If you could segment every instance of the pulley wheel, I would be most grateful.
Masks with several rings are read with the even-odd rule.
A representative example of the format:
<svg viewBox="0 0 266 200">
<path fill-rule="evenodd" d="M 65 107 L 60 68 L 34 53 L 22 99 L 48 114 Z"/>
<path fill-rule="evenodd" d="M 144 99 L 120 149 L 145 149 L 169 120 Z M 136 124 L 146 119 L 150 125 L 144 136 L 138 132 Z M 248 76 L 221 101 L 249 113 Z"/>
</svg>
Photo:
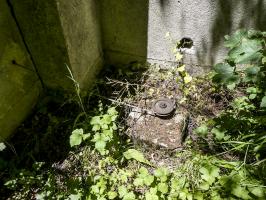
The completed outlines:
<svg viewBox="0 0 266 200">
<path fill-rule="evenodd" d="M 152 106 L 152 109 L 157 116 L 165 117 L 170 116 L 175 109 L 175 105 L 173 101 L 171 99 L 165 98 L 162 98 L 155 100 Z"/>
</svg>

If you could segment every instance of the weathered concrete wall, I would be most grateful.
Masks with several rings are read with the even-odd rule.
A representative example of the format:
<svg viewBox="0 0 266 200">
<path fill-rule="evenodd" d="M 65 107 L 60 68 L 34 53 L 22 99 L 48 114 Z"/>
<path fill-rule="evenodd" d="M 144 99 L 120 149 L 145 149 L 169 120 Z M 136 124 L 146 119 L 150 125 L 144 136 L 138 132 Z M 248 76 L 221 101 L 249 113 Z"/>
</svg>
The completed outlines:
<svg viewBox="0 0 266 200">
<path fill-rule="evenodd" d="M 171 65 L 174 60 L 172 51 L 174 44 L 164 37 L 168 31 L 174 41 L 178 41 L 185 37 L 189 37 L 193 40 L 194 44 L 192 48 L 185 51 L 185 62 L 193 65 L 210 66 L 219 61 L 224 57 L 226 50 L 223 45 L 224 35 L 229 34 L 240 28 L 253 28 L 262 30 L 266 29 L 266 0 L 167 0 L 101 0 L 102 14 L 102 24 L 104 43 L 104 48 L 108 56 L 108 60 L 122 62 L 132 61 L 144 56 L 150 63 L 159 63 L 165 65 Z M 120 59 L 129 54 L 132 55 L 128 60 Z M 148 11 L 148 16 L 144 13 Z"/>
<path fill-rule="evenodd" d="M 42 89 L 41 85 L 32 63 L 24 45 L 20 34 L 13 19 L 9 8 L 5 0 L 0 0 L 0 6 L 1 10 L 0 15 L 0 98 L 0 141 L 1 141 L 10 135 L 14 130 L 25 118 L 31 111 L 37 101 Z"/>
<path fill-rule="evenodd" d="M 80 84 L 81 88 L 85 89 L 91 86 L 92 82 L 95 78 L 98 71 L 100 70 L 103 63 L 103 57 L 101 39 L 100 26 L 100 22 L 98 10 L 97 0 L 57 0 L 57 5 L 65 39 L 70 63 L 75 78 Z"/>
<path fill-rule="evenodd" d="M 38 69 L 39 74 L 45 85 L 49 88 L 55 89 L 72 90 L 73 82 L 66 76 L 69 75 L 66 65 L 67 64 L 73 73 L 75 80 L 79 82 L 82 88 L 89 86 L 95 74 L 99 69 L 103 60 L 100 39 L 100 29 L 96 11 L 95 0 L 35 0 L 12 0 L 12 4 L 14 9 L 15 15 L 21 27 L 23 34 L 28 45 L 33 59 Z"/>
<path fill-rule="evenodd" d="M 115 64 L 118 63 L 127 63 L 131 61 L 139 60 L 141 61 L 146 60 L 147 54 L 147 36 L 148 14 L 148 0 L 100 0 L 102 33 L 103 43 L 105 58 L 106 62 Z"/>
</svg>

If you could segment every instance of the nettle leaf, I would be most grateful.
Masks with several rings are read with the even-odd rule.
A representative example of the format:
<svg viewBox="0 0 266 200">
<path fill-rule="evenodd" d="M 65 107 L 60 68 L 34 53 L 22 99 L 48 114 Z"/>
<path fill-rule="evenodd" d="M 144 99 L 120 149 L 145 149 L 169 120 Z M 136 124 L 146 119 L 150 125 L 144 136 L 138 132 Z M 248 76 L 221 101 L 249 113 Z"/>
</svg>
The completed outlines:
<svg viewBox="0 0 266 200">
<path fill-rule="evenodd" d="M 264 96 L 261 101 L 260 107 L 262 108 L 266 108 L 266 96 Z"/>
<path fill-rule="evenodd" d="M 252 61 L 257 61 L 261 60 L 263 56 L 261 52 L 259 51 L 261 51 L 263 47 L 261 41 L 258 39 L 251 39 L 243 38 L 240 45 L 236 47 L 229 51 L 228 56 L 229 54 L 229 60 L 234 62 L 235 63 L 243 64 L 248 63 Z"/>
<path fill-rule="evenodd" d="M 70 137 L 70 145 L 71 147 L 76 146 L 81 144 L 83 137 L 83 129 L 77 129 L 73 131 Z"/>
<path fill-rule="evenodd" d="M 140 152 L 134 149 L 128 149 L 127 151 L 123 153 L 124 157 L 128 160 L 133 159 L 139 162 L 149 164 L 150 166 L 150 162 L 147 160 L 145 158 L 143 154 L 143 153 Z"/>
<path fill-rule="evenodd" d="M 205 166 L 200 168 L 200 170 L 199 170 L 202 175 L 201 174 L 202 179 L 209 183 L 210 185 L 214 183 L 216 178 L 219 177 L 219 173 L 220 169 L 217 167 L 213 165 L 207 165 Z"/>
<path fill-rule="evenodd" d="M 154 171 L 154 175 L 162 182 L 166 182 L 168 177 L 170 173 L 168 169 L 164 167 L 160 167 L 162 168 L 159 168 Z"/>
</svg>

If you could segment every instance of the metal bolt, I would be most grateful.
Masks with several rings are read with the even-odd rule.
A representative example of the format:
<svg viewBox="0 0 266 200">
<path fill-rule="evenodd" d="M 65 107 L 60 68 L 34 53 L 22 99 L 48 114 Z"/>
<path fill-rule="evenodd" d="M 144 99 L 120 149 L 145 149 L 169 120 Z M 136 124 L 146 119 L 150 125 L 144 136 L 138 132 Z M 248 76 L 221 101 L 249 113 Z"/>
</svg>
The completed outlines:
<svg viewBox="0 0 266 200">
<path fill-rule="evenodd" d="M 162 101 L 159 105 L 160 108 L 165 109 L 167 106 L 167 104 L 163 102 Z"/>
</svg>

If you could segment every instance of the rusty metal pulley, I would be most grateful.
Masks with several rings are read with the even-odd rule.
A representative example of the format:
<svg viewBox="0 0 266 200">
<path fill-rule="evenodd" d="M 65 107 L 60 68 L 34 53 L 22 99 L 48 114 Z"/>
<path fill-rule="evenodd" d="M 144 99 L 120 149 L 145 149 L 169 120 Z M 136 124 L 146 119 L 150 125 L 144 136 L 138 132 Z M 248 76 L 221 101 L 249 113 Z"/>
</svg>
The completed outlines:
<svg viewBox="0 0 266 200">
<path fill-rule="evenodd" d="M 175 103 L 174 101 L 168 98 L 160 98 L 156 100 L 155 100 L 152 106 L 152 110 L 153 110 L 155 115 L 162 117 L 166 117 L 171 115 L 175 109 L 176 108 Z"/>
</svg>

